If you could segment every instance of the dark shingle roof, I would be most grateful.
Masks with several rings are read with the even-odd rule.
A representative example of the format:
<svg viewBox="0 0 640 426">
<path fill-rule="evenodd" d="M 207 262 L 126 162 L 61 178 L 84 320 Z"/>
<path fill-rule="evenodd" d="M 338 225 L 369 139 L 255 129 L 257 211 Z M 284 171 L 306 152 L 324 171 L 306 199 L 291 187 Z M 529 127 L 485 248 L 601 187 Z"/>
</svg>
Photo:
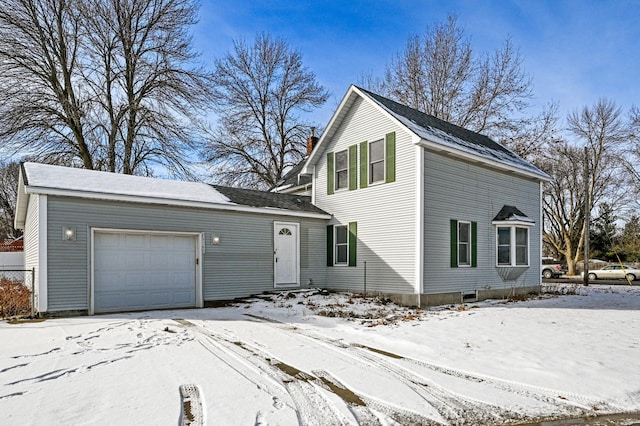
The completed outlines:
<svg viewBox="0 0 640 426">
<path fill-rule="evenodd" d="M 312 183 L 311 175 L 299 175 L 304 165 L 306 160 L 304 160 L 295 166 L 273 186 L 270 190 L 271 191 L 277 188 L 282 188 L 284 189 L 308 184 Z"/>
<path fill-rule="evenodd" d="M 453 148 L 481 156 L 488 159 L 519 168 L 546 178 L 546 174 L 508 149 L 484 135 L 466 129 L 409 107 L 361 88 L 357 88 L 360 90 L 388 111 L 410 129 L 424 139 L 436 139 Z"/>
<path fill-rule="evenodd" d="M 492 221 L 509 221 L 516 220 L 526 222 L 534 222 L 529 217 L 514 206 L 504 205 L 497 215 L 495 217 Z"/>
<path fill-rule="evenodd" d="M 240 205 L 263 208 L 274 208 L 294 211 L 324 214 L 328 214 L 311 203 L 311 197 L 306 196 L 292 195 L 255 190 L 227 187 L 226 186 L 212 185 L 216 190 L 228 198 L 232 202 Z"/>
</svg>

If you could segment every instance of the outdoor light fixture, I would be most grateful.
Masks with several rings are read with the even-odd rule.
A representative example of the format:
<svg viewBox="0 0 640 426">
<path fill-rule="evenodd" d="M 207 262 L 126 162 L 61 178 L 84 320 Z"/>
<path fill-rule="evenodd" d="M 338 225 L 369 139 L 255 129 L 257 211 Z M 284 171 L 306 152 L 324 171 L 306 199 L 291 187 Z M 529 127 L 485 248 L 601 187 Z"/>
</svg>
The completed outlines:
<svg viewBox="0 0 640 426">
<path fill-rule="evenodd" d="M 76 239 L 76 233 L 75 228 L 71 227 L 63 227 L 63 231 L 62 236 L 63 240 L 68 241 L 75 241 Z"/>
<path fill-rule="evenodd" d="M 217 235 L 212 235 L 212 244 L 215 245 L 219 245 L 221 241 L 220 242 L 220 237 Z"/>
</svg>

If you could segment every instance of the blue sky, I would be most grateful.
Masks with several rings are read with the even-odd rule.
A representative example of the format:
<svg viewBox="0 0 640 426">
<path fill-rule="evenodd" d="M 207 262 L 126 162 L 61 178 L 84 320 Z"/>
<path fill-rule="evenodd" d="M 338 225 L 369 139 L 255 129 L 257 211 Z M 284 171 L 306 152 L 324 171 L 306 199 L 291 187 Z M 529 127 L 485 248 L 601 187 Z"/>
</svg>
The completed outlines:
<svg viewBox="0 0 640 426">
<path fill-rule="evenodd" d="M 261 31 L 284 39 L 295 49 L 302 53 L 304 64 L 315 73 L 319 82 L 332 93 L 325 107 L 315 113 L 314 121 L 324 126 L 350 84 L 357 83 L 363 71 L 382 76 L 386 65 L 397 51 L 403 48 L 410 34 L 423 34 L 428 26 L 444 22 L 449 14 L 455 14 L 477 52 L 490 52 L 500 47 L 508 36 L 524 57 L 524 68 L 533 78 L 535 111 L 552 100 L 558 102 L 562 118 L 569 112 L 594 103 L 601 97 L 612 99 L 626 111 L 633 105 L 640 105 L 640 0 L 463 0 L 441 1 L 437 0 L 323 1 L 276 1 L 201 0 L 200 21 L 193 29 L 195 48 L 206 65 L 211 65 L 212 59 L 231 50 L 233 40 L 240 38 L 250 41 Z"/>
</svg>

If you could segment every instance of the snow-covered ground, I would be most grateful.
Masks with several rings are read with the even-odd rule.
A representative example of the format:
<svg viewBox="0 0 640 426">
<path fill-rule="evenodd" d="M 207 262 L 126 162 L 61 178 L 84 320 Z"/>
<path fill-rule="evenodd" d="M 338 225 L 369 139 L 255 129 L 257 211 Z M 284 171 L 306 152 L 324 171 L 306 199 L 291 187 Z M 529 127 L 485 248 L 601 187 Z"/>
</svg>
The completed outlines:
<svg viewBox="0 0 640 426">
<path fill-rule="evenodd" d="M 493 301 L 416 311 L 375 300 L 341 294 L 320 295 L 313 291 L 285 293 L 215 309 L 163 311 L 56 319 L 13 325 L 0 321 L 0 415 L 2 425 L 118 425 L 122 424 L 155 425 L 198 424 L 223 425 L 402 424 L 519 424 L 541 419 L 594 416 L 612 413 L 640 412 L 640 286 L 576 286 L 578 295 L 545 296 L 522 302 Z M 618 416 L 619 424 L 639 422 L 640 416 L 632 415 L 627 423 Z"/>
</svg>

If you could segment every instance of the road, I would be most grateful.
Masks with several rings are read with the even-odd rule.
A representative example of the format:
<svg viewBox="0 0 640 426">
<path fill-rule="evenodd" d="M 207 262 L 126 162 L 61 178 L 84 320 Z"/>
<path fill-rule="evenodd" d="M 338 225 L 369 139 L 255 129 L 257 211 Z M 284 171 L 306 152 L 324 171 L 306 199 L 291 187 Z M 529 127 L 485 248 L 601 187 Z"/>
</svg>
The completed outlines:
<svg viewBox="0 0 640 426">
<path fill-rule="evenodd" d="M 544 283 L 569 283 L 582 284 L 583 280 L 582 277 L 578 276 L 571 277 L 563 276 L 563 277 L 547 279 L 543 277 L 542 282 Z M 600 280 L 590 281 L 590 284 L 609 285 L 630 285 L 627 281 L 623 279 L 616 280 Z M 632 286 L 636 286 L 640 285 L 640 279 L 632 282 Z"/>
</svg>

